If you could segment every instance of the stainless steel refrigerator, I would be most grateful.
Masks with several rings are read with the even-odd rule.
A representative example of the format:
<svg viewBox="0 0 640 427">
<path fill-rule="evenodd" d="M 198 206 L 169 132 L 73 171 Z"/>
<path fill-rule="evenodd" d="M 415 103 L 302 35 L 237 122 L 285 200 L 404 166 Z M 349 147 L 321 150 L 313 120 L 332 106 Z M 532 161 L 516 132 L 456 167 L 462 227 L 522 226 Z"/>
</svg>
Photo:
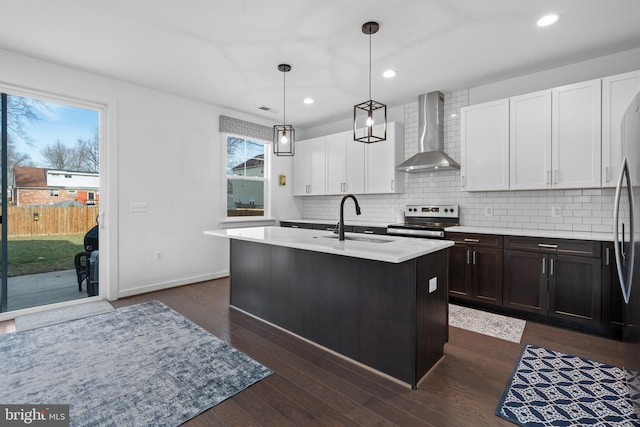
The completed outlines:
<svg viewBox="0 0 640 427">
<path fill-rule="evenodd" d="M 640 182 L 640 92 L 634 98 L 625 113 L 621 125 L 623 143 L 622 150 L 623 160 L 615 195 L 614 208 L 614 238 L 616 263 L 621 290 L 624 302 L 623 338 L 624 342 L 624 368 L 629 372 L 627 376 L 630 395 L 634 405 L 636 413 L 640 415 L 640 259 L 640 247 Z"/>
</svg>

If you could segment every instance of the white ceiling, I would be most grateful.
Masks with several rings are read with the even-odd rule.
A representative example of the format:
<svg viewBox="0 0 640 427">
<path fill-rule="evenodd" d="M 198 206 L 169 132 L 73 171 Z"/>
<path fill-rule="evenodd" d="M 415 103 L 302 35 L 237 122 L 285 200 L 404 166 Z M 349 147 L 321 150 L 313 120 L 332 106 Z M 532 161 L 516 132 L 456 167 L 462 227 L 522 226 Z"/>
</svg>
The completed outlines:
<svg viewBox="0 0 640 427">
<path fill-rule="evenodd" d="M 0 48 L 259 116 L 275 123 L 282 122 L 283 74 L 277 70 L 278 63 L 291 63 L 293 70 L 286 75 L 287 122 L 302 128 L 353 116 L 353 105 L 368 100 L 368 37 L 361 32 L 362 23 L 373 20 L 380 23 L 380 31 L 372 37 L 372 98 L 393 107 L 430 90 L 450 91 L 471 87 L 640 47 L 640 0 L 423 0 L 201 0 L 1 0 Z M 559 21 L 549 28 L 536 28 L 535 21 L 549 11 L 559 15 Z M 390 80 L 380 77 L 383 69 L 396 69 L 397 76 Z M 316 100 L 310 107 L 301 102 L 308 95 Z M 268 112 L 259 111 L 260 105 L 273 108 Z"/>
</svg>

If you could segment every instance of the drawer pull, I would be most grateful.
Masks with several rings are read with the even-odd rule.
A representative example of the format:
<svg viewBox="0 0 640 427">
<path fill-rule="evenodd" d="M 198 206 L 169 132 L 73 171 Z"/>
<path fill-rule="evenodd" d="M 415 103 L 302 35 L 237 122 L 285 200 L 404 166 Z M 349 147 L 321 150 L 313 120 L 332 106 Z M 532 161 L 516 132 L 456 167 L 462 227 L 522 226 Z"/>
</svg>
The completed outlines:
<svg viewBox="0 0 640 427">
<path fill-rule="evenodd" d="M 478 239 L 465 238 L 464 241 L 467 242 L 479 243 L 481 241 Z"/>
<path fill-rule="evenodd" d="M 539 246 L 537 247 L 544 248 L 557 249 L 557 244 L 545 244 L 541 243 L 537 245 Z"/>
<path fill-rule="evenodd" d="M 370 230 L 364 230 L 364 232 L 362 233 L 367 234 L 375 234 L 374 231 Z"/>
</svg>

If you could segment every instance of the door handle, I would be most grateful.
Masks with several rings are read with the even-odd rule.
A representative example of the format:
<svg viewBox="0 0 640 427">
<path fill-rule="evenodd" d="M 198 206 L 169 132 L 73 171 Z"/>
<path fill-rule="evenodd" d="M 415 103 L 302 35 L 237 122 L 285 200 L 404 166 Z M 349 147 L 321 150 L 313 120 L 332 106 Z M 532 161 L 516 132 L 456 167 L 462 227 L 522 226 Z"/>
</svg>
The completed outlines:
<svg viewBox="0 0 640 427">
<path fill-rule="evenodd" d="M 630 291 L 631 291 L 634 266 L 635 252 L 634 219 L 634 214 L 633 210 L 634 204 L 632 188 L 630 187 L 631 183 L 628 161 L 626 157 L 624 157 L 615 193 L 614 206 L 614 246 L 616 263 L 621 290 L 625 303 L 629 304 Z M 628 266 L 626 265 L 626 255 L 621 244 L 624 245 L 624 222 L 622 229 L 623 233 L 621 241 L 619 237 L 620 211 L 620 199 L 623 183 L 626 178 L 627 185 L 627 195 L 629 204 L 630 238 L 630 253 Z"/>
<path fill-rule="evenodd" d="M 606 247 L 608 248 L 605 248 L 605 265 L 608 266 L 610 265 L 610 248 Z"/>
<path fill-rule="evenodd" d="M 546 258 L 543 257 L 542 260 L 542 273 L 543 275 L 546 274 Z"/>
<path fill-rule="evenodd" d="M 554 258 L 551 258 L 550 261 L 550 275 L 553 276 L 554 272 Z"/>
<path fill-rule="evenodd" d="M 470 264 L 470 250 L 467 250 L 467 264 Z"/>
<path fill-rule="evenodd" d="M 541 243 L 537 245 L 539 246 L 538 247 L 542 248 L 557 249 L 557 244 L 545 244 Z"/>
<path fill-rule="evenodd" d="M 473 265 L 476 265 L 476 252 L 474 249 L 473 254 Z"/>
</svg>

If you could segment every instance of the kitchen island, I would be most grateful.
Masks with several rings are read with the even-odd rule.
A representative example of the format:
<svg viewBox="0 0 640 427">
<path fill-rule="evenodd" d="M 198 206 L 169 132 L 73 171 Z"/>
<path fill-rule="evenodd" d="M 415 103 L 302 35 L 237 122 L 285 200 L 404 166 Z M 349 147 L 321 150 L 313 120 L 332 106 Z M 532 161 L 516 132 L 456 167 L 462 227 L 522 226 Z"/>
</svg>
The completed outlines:
<svg viewBox="0 0 640 427">
<path fill-rule="evenodd" d="M 443 347 L 448 338 L 447 270 L 449 241 L 346 233 L 346 241 L 339 241 L 336 235 L 327 231 L 273 227 L 255 227 L 205 231 L 205 234 L 230 239 L 230 302 L 231 306 L 344 356 L 370 368 L 416 388 L 426 373 L 443 355 Z"/>
</svg>

